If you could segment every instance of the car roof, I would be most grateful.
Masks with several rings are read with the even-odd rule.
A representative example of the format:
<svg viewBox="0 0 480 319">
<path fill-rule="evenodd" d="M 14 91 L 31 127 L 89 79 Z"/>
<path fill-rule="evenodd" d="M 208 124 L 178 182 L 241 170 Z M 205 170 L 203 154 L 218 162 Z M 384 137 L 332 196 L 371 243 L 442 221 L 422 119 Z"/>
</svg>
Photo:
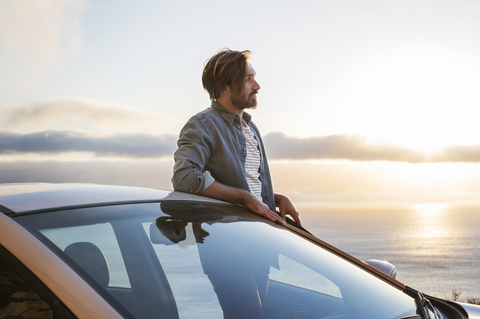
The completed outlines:
<svg viewBox="0 0 480 319">
<path fill-rule="evenodd" d="M 185 193 L 147 188 L 121 186 L 86 184 L 23 183 L 19 184 L 0 184 L 0 210 L 7 214 L 45 211 L 76 207 L 139 202 L 151 202 L 163 200 L 183 200 L 217 202 L 224 203 L 213 199 Z"/>
</svg>

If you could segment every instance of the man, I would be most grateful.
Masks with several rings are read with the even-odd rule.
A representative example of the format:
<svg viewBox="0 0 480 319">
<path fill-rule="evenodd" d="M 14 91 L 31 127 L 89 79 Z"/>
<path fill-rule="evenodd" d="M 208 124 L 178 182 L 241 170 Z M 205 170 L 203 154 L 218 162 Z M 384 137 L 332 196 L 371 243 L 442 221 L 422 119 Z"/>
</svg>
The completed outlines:
<svg viewBox="0 0 480 319">
<path fill-rule="evenodd" d="M 202 78 L 204 89 L 209 93 L 212 106 L 190 118 L 181 131 L 178 142 L 178 148 L 174 155 L 175 162 L 172 182 L 175 190 L 184 192 L 195 193 L 233 203 L 243 204 L 253 212 L 276 222 L 285 223 L 285 216 L 289 215 L 300 225 L 300 219 L 294 206 L 287 196 L 274 193 L 269 169 L 263 144 L 259 131 L 251 120 L 251 116 L 243 110 L 257 108 L 257 94 L 260 88 L 255 78 L 256 73 L 249 61 L 251 51 L 234 51 L 225 49 L 213 56 L 205 65 Z M 276 206 L 279 208 L 279 214 L 275 213 Z"/>
</svg>

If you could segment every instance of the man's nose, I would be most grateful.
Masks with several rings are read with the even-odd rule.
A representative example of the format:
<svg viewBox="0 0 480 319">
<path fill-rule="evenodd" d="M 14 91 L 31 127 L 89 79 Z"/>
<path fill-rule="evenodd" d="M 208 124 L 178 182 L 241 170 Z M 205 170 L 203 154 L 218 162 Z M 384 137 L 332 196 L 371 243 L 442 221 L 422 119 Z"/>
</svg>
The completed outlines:
<svg viewBox="0 0 480 319">
<path fill-rule="evenodd" d="M 254 81 L 254 87 L 252 87 L 256 90 L 259 90 L 261 88 L 259 84 L 255 79 Z"/>
</svg>

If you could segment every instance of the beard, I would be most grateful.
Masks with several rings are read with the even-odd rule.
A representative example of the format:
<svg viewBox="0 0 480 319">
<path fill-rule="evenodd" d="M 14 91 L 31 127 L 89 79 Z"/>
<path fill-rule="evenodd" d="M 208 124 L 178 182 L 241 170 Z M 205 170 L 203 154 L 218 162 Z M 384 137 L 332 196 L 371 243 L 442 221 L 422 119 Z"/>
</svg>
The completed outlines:
<svg viewBox="0 0 480 319">
<path fill-rule="evenodd" d="M 258 93 L 258 91 L 254 91 L 248 96 L 246 96 L 242 91 L 242 94 L 238 95 L 232 95 L 231 98 L 231 103 L 237 107 L 241 109 L 254 109 L 257 107 L 258 103 L 256 98 L 250 98 L 254 95 Z"/>
</svg>

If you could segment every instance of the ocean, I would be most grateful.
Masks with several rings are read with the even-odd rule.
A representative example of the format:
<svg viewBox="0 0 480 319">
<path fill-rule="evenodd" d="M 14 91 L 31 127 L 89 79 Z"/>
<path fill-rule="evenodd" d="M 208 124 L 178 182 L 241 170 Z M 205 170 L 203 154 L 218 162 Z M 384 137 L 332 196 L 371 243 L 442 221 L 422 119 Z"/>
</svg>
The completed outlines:
<svg viewBox="0 0 480 319">
<path fill-rule="evenodd" d="M 397 267 L 397 279 L 405 284 L 426 294 L 448 299 L 452 299 L 452 292 L 461 294 L 457 300 L 466 302 L 468 298 L 480 299 L 480 207 L 467 205 L 451 207 L 441 204 L 424 204 L 411 207 L 395 208 L 377 206 L 357 208 L 353 205 L 345 207 L 340 205 L 327 207 L 308 204 L 296 205 L 301 214 L 302 223 L 313 235 L 362 260 L 375 259 L 386 260 Z"/>
</svg>

